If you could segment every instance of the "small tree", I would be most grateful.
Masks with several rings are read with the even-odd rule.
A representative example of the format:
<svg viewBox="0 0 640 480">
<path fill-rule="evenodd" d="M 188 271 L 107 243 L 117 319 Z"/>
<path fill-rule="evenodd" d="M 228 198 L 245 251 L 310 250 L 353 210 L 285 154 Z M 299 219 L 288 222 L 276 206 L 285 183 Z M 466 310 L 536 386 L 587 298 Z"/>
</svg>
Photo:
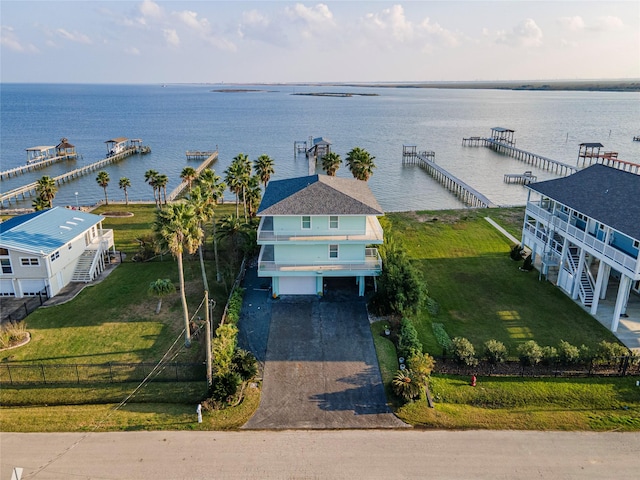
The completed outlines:
<svg viewBox="0 0 640 480">
<path fill-rule="evenodd" d="M 212 355 L 213 365 L 216 376 L 223 376 L 232 372 L 232 364 L 237 342 L 237 334 L 238 330 L 236 326 L 231 324 L 226 324 L 219 326 L 216 330 L 216 335 L 213 340 L 212 349 Z"/>
<path fill-rule="evenodd" d="M 175 292 L 176 290 L 173 282 L 169 279 L 158 279 L 150 283 L 149 288 L 149 293 L 157 297 L 158 301 L 155 313 L 159 314 L 162 304 L 162 298 Z"/>
<path fill-rule="evenodd" d="M 406 318 L 401 319 L 401 324 L 398 342 L 398 354 L 406 359 L 417 354 L 422 353 L 422 345 L 418 338 L 417 332 L 414 326 L 410 320 Z"/>
<path fill-rule="evenodd" d="M 478 361 L 475 355 L 475 349 L 469 340 L 463 337 L 457 337 L 452 340 L 452 354 L 456 362 L 461 365 L 474 366 L 478 364 Z"/>
<path fill-rule="evenodd" d="M 484 357 L 490 364 L 494 365 L 505 362 L 508 357 L 508 351 L 506 346 L 502 342 L 492 339 L 485 342 L 484 347 Z"/>
<path fill-rule="evenodd" d="M 611 363 L 615 362 L 618 358 L 624 356 L 629 355 L 629 349 L 626 347 L 618 343 L 609 342 L 603 339 L 598 345 L 595 354 L 595 360 L 604 363 Z"/>
<path fill-rule="evenodd" d="M 103 170 L 99 172 L 96 178 L 96 182 L 103 188 L 105 196 L 105 204 L 108 205 L 108 202 L 107 187 L 110 181 L 110 179 L 109 174 L 105 171 Z"/>
<path fill-rule="evenodd" d="M 255 377 L 258 372 L 257 361 L 253 353 L 243 349 L 237 349 L 234 354 L 232 360 L 232 370 L 238 374 L 243 381 L 248 381 Z"/>
<path fill-rule="evenodd" d="M 569 365 L 574 364 L 578 362 L 580 358 L 580 353 L 579 348 L 563 340 L 560 340 L 558 348 L 558 353 L 560 362 L 565 365 Z"/>
<path fill-rule="evenodd" d="M 518 346 L 518 354 L 521 364 L 525 366 L 530 366 L 538 364 L 542 360 L 543 356 L 543 352 L 541 347 L 534 340 L 530 340 L 525 342 Z"/>
<path fill-rule="evenodd" d="M 415 373 L 408 369 L 403 370 L 398 370 L 392 381 L 392 387 L 395 394 L 399 397 L 407 401 L 411 401 L 420 396 L 422 389 L 422 385 Z"/>
<path fill-rule="evenodd" d="M 431 373 L 435 365 L 435 361 L 429 354 L 423 353 L 415 353 L 407 359 L 407 365 L 410 371 L 414 373 L 421 384 L 426 384 L 427 380 Z"/>
<path fill-rule="evenodd" d="M 541 348 L 542 354 L 542 358 L 541 362 L 546 365 L 552 365 L 558 361 L 558 352 L 556 348 L 552 346 L 545 346 Z"/>
<path fill-rule="evenodd" d="M 129 178 L 125 177 L 121 177 L 119 181 L 119 189 L 123 189 L 125 197 L 125 203 L 128 207 L 128 188 L 131 187 L 131 183 Z"/>
</svg>

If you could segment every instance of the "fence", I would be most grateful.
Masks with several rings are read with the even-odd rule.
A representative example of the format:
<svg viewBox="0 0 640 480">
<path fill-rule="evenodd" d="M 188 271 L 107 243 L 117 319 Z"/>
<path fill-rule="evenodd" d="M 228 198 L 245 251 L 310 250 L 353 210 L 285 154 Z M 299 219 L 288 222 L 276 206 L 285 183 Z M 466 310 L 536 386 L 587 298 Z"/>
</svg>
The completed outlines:
<svg viewBox="0 0 640 480">
<path fill-rule="evenodd" d="M 525 366 L 515 360 L 493 365 L 486 361 L 481 361 L 475 366 L 460 365 L 450 357 L 442 357 L 436 358 L 436 364 L 433 372 L 441 374 L 492 376 L 499 376 L 560 377 L 568 378 L 573 377 L 618 376 L 640 376 L 640 357 L 630 355 L 616 358 L 606 362 L 593 360 L 584 363 L 568 364 L 559 362 L 541 363 L 535 365 Z"/>
<path fill-rule="evenodd" d="M 95 364 L 17 364 L 9 362 L 0 364 L 0 384 L 10 385 L 21 384 L 80 384 L 103 383 L 118 383 L 136 381 L 142 381 L 155 367 L 157 363 L 117 363 Z M 183 382 L 200 381 L 206 379 L 206 368 L 204 364 L 171 362 L 154 372 L 150 380 L 154 382 Z"/>
<path fill-rule="evenodd" d="M 45 289 L 38 293 L 38 296 L 30 297 L 25 297 L 22 299 L 16 299 L 13 297 L 4 297 L 0 299 L 1 315 L 0 322 L 17 322 L 25 318 L 44 303 L 49 298 Z"/>
</svg>

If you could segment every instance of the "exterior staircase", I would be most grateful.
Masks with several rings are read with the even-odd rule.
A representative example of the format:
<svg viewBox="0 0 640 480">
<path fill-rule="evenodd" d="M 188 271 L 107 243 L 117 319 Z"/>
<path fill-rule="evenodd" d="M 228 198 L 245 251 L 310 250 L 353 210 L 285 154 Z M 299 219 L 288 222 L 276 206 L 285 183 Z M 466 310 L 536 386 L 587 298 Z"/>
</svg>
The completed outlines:
<svg viewBox="0 0 640 480">
<path fill-rule="evenodd" d="M 589 307 L 593 304 L 594 290 L 594 283 L 585 260 L 580 278 L 579 291 L 579 295 L 583 305 Z M 578 269 L 579 261 L 579 255 L 577 247 L 571 246 L 568 253 L 568 262 L 571 267 L 573 274 L 575 275 Z"/>
<path fill-rule="evenodd" d="M 98 249 L 86 249 L 79 258 L 71 280 L 73 282 L 84 283 L 88 283 L 93 280 L 95 269 L 94 267 L 95 261 L 99 254 L 100 250 Z"/>
</svg>

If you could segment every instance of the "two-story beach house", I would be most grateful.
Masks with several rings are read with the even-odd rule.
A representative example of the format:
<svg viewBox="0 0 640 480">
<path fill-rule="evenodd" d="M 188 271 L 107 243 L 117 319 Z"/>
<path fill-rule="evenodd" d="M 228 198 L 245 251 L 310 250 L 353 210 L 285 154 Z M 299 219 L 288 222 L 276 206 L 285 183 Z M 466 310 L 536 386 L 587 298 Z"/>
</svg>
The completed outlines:
<svg viewBox="0 0 640 480">
<path fill-rule="evenodd" d="M 0 295 L 19 297 L 44 295 L 52 297 L 59 293 L 61 289 L 71 282 L 91 282 L 104 270 L 109 257 L 109 249 L 115 249 L 113 231 L 102 229 L 103 216 L 60 207 L 48 209 L 14 217 L 0 224 Z"/>
<path fill-rule="evenodd" d="M 630 295 L 640 294 L 640 175 L 601 165 L 594 165 L 567 177 L 530 184 L 523 229 L 522 244 L 531 249 L 534 261 L 537 260 L 543 273 L 549 278 L 557 276 L 556 285 L 588 309 L 593 316 L 597 314 L 600 301 L 615 294 L 615 305 L 610 326 L 611 331 L 617 331 L 620 317 L 625 315 Z"/>
<path fill-rule="evenodd" d="M 274 295 L 302 294 L 322 294 L 327 277 L 352 277 L 358 286 L 360 297 L 365 293 L 365 278 L 379 275 L 383 265 L 377 250 L 369 245 L 383 244 L 383 230 L 377 217 L 385 214 L 365 181 L 322 175 L 314 175 L 269 182 L 258 211 L 260 219 L 257 240 L 261 247 L 258 266 L 258 276 L 272 278 L 272 291 Z"/>
</svg>

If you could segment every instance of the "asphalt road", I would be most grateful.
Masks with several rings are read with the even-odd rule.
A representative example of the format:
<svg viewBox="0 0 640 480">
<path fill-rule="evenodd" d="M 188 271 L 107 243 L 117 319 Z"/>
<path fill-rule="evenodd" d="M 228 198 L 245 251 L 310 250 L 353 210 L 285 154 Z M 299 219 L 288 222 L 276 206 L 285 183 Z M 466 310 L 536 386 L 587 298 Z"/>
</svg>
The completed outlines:
<svg viewBox="0 0 640 480">
<path fill-rule="evenodd" d="M 205 432 L 131 432 L 109 433 L 4 433 L 0 435 L 1 458 L 0 479 L 9 480 L 14 467 L 24 467 L 23 479 L 210 479 L 411 479 L 415 478 L 444 479 L 638 479 L 640 470 L 640 433 L 606 433 L 487 431 L 345 430 L 286 431 Z"/>
</svg>

